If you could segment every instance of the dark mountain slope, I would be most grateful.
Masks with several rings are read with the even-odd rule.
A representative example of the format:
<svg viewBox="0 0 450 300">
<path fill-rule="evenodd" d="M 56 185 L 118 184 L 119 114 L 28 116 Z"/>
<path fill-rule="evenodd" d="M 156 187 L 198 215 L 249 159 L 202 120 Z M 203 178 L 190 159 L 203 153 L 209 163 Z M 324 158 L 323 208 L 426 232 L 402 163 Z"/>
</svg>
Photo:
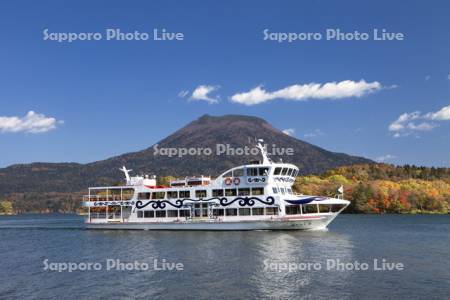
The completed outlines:
<svg viewBox="0 0 450 300">
<path fill-rule="evenodd" d="M 65 163 L 38 163 L 15 165 L 6 168 L 0 169 L 0 197 L 11 193 L 38 192 L 70 192 L 79 191 L 93 185 L 112 184 L 122 181 L 123 174 L 117 169 L 124 165 L 136 172 L 149 174 L 181 176 L 190 175 L 206 175 L 217 176 L 228 168 L 260 158 L 260 156 L 244 156 L 216 155 L 217 144 L 228 144 L 233 148 L 255 147 L 255 138 L 262 138 L 271 150 L 273 144 L 279 148 L 293 148 L 294 155 L 270 156 L 274 161 L 281 158 L 286 162 L 293 163 L 299 167 L 302 174 L 318 173 L 341 166 L 373 162 L 367 159 L 328 151 L 287 135 L 272 126 L 264 120 L 256 117 L 236 115 L 214 116 L 204 115 L 169 136 L 158 143 L 158 148 L 209 148 L 213 150 L 212 155 L 205 155 L 195 156 L 187 155 L 181 158 L 155 155 L 153 146 L 141 151 L 129 153 L 103 160 L 87 164 Z"/>
</svg>

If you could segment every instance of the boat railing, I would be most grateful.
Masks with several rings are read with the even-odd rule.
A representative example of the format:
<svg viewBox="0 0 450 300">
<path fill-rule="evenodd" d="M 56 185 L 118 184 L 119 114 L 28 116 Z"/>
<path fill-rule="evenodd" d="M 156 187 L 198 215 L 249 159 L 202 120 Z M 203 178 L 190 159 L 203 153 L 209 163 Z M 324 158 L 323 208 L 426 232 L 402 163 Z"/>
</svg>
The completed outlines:
<svg viewBox="0 0 450 300">
<path fill-rule="evenodd" d="M 91 212 L 90 214 L 90 218 L 93 219 L 103 219 L 114 220 L 118 220 L 122 219 L 120 212 L 118 213 L 114 213 L 96 212 Z"/>
</svg>

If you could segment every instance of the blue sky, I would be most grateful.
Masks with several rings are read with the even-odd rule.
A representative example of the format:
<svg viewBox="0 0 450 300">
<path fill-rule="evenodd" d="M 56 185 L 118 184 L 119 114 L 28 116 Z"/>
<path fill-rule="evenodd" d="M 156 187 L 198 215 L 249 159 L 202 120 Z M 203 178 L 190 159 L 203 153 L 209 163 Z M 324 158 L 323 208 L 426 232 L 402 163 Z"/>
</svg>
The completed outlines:
<svg viewBox="0 0 450 300">
<path fill-rule="evenodd" d="M 450 103 L 450 39 L 450 1 L 409 1 L 407 5 L 394 1 L 374 1 L 362 5 L 360 1 L 74 1 L 5 1 L 0 2 L 0 139 L 0 166 L 37 161 L 60 161 L 88 162 L 146 148 L 203 114 L 246 114 L 262 117 L 281 130 L 289 129 L 293 136 L 330 150 L 384 160 L 390 163 L 450 167 L 450 110 L 444 110 Z M 124 32 L 140 31 L 152 33 L 154 28 L 184 33 L 184 41 L 76 41 L 71 43 L 43 40 L 43 31 L 46 27 L 51 32 L 104 32 L 108 28 L 118 28 Z M 281 42 L 264 40 L 263 29 L 273 32 L 323 32 L 330 28 L 339 28 L 344 32 L 371 32 L 376 28 L 405 34 L 404 41 L 336 41 L 332 40 Z M 249 92 L 258 87 L 263 91 L 259 96 Z M 244 103 L 236 103 L 232 99 L 244 99 Z"/>
</svg>

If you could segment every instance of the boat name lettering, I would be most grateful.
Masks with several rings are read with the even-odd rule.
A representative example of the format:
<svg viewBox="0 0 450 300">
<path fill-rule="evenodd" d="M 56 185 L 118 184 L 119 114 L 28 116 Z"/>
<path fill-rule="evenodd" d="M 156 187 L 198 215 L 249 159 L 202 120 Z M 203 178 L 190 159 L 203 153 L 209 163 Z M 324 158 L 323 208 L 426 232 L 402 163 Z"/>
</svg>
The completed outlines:
<svg viewBox="0 0 450 300">
<path fill-rule="evenodd" d="M 250 183 L 262 183 L 266 182 L 266 178 L 264 177 L 251 177 L 247 179 L 247 182 Z"/>
</svg>

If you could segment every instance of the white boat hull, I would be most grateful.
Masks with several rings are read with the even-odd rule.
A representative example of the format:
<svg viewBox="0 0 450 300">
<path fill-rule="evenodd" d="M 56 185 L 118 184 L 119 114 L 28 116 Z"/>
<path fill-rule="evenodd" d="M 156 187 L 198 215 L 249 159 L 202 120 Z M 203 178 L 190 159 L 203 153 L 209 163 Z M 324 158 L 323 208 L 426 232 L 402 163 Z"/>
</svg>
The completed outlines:
<svg viewBox="0 0 450 300">
<path fill-rule="evenodd" d="M 240 230 L 244 231 L 249 230 L 321 230 L 326 229 L 327 225 L 337 216 L 337 213 L 330 214 L 304 217 L 299 216 L 287 218 L 281 218 L 273 220 L 249 221 L 198 221 L 192 220 L 184 222 L 124 222 L 86 223 L 87 229 L 95 229 L 108 230 L 112 229 L 119 230 L 203 230 L 221 231 L 236 230 Z"/>
</svg>

